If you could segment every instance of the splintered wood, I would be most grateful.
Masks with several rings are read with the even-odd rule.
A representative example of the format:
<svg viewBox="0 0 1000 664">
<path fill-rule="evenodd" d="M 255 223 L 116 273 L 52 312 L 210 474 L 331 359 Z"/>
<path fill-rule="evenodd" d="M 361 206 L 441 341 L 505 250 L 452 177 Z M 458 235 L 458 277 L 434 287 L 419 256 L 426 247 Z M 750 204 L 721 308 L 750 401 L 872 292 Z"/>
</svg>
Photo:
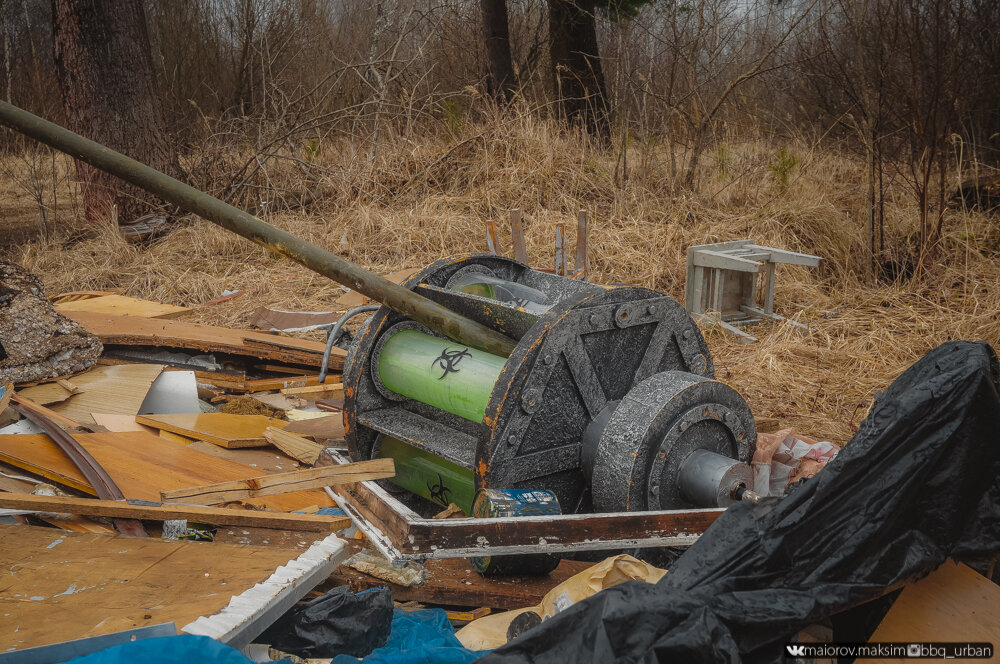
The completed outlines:
<svg viewBox="0 0 1000 664">
<path fill-rule="evenodd" d="M 284 428 L 288 423 L 284 421 L 260 415 L 243 415 L 224 413 L 200 413 L 194 414 L 160 415 L 138 415 L 135 422 L 187 437 L 212 443 L 227 448 L 260 447 L 268 445 L 268 441 L 263 437 L 264 430 L 269 427 Z"/>
<path fill-rule="evenodd" d="M 160 492 L 162 500 L 207 505 L 212 505 L 286 493 L 306 489 L 313 489 L 368 480 L 391 478 L 395 475 L 393 459 L 374 459 L 367 461 L 257 477 Z"/>
<path fill-rule="evenodd" d="M 163 370 L 163 365 L 153 364 L 126 364 L 113 366 L 99 366 L 73 377 L 72 384 L 76 391 L 71 391 L 58 382 L 46 383 L 21 389 L 19 395 L 42 405 L 47 405 L 53 411 L 84 425 L 97 424 L 92 416 L 93 412 L 128 415 L 135 415 L 139 410 L 152 384 Z"/>
<path fill-rule="evenodd" d="M 299 435 L 289 433 L 274 427 L 267 427 L 264 432 L 265 439 L 284 453 L 310 466 L 315 464 L 324 446 L 310 441 Z"/>
<path fill-rule="evenodd" d="M 258 477 L 262 470 L 248 465 L 194 451 L 190 448 L 145 432 L 78 434 L 72 435 L 97 461 L 108 473 L 128 499 L 160 501 L 160 491 L 197 486 L 213 482 Z M 0 461 L 42 476 L 54 482 L 94 495 L 94 491 L 82 474 L 47 435 L 6 435 L 0 437 Z M 280 511 L 291 511 L 314 505 L 332 508 L 333 502 L 322 490 L 306 490 L 263 498 L 248 499 L 246 503 Z"/>
</svg>

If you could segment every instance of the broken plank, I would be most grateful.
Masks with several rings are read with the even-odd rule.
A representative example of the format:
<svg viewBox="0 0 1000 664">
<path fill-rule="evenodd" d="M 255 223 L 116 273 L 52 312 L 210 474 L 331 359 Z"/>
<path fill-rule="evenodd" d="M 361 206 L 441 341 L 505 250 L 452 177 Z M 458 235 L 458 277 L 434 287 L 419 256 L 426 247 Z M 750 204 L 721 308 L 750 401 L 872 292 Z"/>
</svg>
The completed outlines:
<svg viewBox="0 0 1000 664">
<path fill-rule="evenodd" d="M 151 346 L 223 353 L 293 364 L 318 367 L 321 363 L 325 346 L 323 342 L 235 329 L 172 320 L 152 319 L 70 311 L 65 313 L 101 339 L 106 346 Z M 347 352 L 334 347 L 328 368 L 340 370 Z"/>
<path fill-rule="evenodd" d="M 314 385 L 320 385 L 318 375 L 309 375 L 307 376 L 301 376 L 282 378 L 249 379 L 245 381 L 245 387 L 247 391 L 257 392 L 258 391 L 279 390 L 284 388 L 309 386 Z M 328 376 L 327 383 L 330 383 L 335 376 Z"/>
<path fill-rule="evenodd" d="M 163 501 L 176 501 L 212 505 L 309 489 L 314 489 L 369 480 L 390 478 L 395 475 L 393 459 L 374 459 L 367 461 L 275 474 L 173 490 L 161 491 L 160 495 Z"/>
<path fill-rule="evenodd" d="M 259 447 L 269 444 L 263 436 L 263 431 L 268 427 L 284 428 L 288 422 L 260 415 L 244 415 L 225 413 L 198 413 L 194 414 L 150 415 L 137 415 L 136 422 L 190 438 L 209 442 L 227 448 Z"/>
<path fill-rule="evenodd" d="M 160 501 L 160 491 L 201 485 L 213 482 L 249 478 L 261 475 L 264 469 L 226 458 L 205 454 L 145 432 L 73 434 L 74 438 L 103 466 L 128 499 Z M 83 475 L 48 436 L 41 434 L 0 436 L 0 460 L 56 482 L 94 496 L 95 492 Z M 282 495 L 248 500 L 250 504 L 280 511 L 298 510 L 310 505 L 333 506 L 333 502 L 320 490 L 306 490 Z M 228 451 L 217 447 L 220 452 Z"/>
<path fill-rule="evenodd" d="M 324 447 L 301 436 L 293 433 L 289 433 L 275 427 L 268 427 L 264 432 L 265 439 L 286 454 L 308 465 L 314 465 Z"/>
<path fill-rule="evenodd" d="M 116 294 L 107 294 L 96 297 L 59 302 L 54 305 L 55 310 L 65 314 L 69 312 L 85 312 L 146 318 L 158 318 L 163 319 L 177 317 L 191 310 L 187 307 L 179 306 L 147 300 L 143 300 Z"/>
<path fill-rule="evenodd" d="M 125 364 L 112 366 L 97 366 L 73 378 L 73 384 L 80 390 L 73 394 L 56 383 L 48 383 L 22 389 L 19 394 L 40 404 L 53 399 L 60 401 L 49 406 L 51 410 L 84 425 L 96 424 L 91 414 L 95 412 L 129 415 L 133 415 L 138 412 L 151 386 L 163 369 L 163 364 Z"/>
<path fill-rule="evenodd" d="M 216 525 L 264 527 L 278 529 L 323 532 L 338 530 L 352 525 L 349 518 L 320 515 L 299 514 L 237 509 L 168 504 L 160 505 L 133 504 L 123 501 L 44 495 L 0 493 L 0 508 L 66 513 L 91 516 L 161 521 L 183 519 Z"/>
<path fill-rule="evenodd" d="M 343 440 L 345 433 L 342 414 L 328 415 L 322 417 L 291 422 L 282 430 L 299 434 L 312 438 L 321 444 L 330 439 Z"/>
<path fill-rule="evenodd" d="M 343 383 L 332 383 L 319 385 L 299 387 L 292 387 L 280 389 L 281 393 L 290 396 L 295 396 L 310 401 L 315 401 L 323 399 L 329 399 L 342 398 L 344 395 Z"/>
</svg>

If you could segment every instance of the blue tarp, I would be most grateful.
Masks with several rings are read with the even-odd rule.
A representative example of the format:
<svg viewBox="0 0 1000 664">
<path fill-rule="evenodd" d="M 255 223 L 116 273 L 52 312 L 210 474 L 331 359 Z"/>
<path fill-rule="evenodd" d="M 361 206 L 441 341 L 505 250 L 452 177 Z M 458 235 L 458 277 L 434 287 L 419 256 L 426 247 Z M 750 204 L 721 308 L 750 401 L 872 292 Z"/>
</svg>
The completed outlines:
<svg viewBox="0 0 1000 664">
<path fill-rule="evenodd" d="M 468 664 L 489 651 L 472 651 L 463 647 L 457 638 L 445 612 L 440 609 L 427 609 L 407 612 L 397 608 L 394 612 L 390 635 L 386 645 L 375 650 L 362 660 L 347 656 L 337 656 L 331 664 L 354 664 L 360 661 L 366 664 Z"/>
<path fill-rule="evenodd" d="M 355 664 L 360 661 L 370 664 L 466 664 L 485 654 L 464 648 L 458 640 L 445 612 L 440 609 L 429 609 L 409 612 L 395 609 L 389 638 L 386 645 L 374 651 L 362 660 L 344 655 L 333 658 L 333 664 Z M 137 641 L 106 649 L 90 655 L 69 660 L 71 664 L 195 664 L 251 664 L 251 660 L 235 649 L 203 636 L 179 635 Z"/>
<path fill-rule="evenodd" d="M 251 660 L 237 650 L 204 636 L 179 635 L 140 640 L 105 649 L 92 654 L 70 660 L 67 664 L 253 664 Z"/>
</svg>

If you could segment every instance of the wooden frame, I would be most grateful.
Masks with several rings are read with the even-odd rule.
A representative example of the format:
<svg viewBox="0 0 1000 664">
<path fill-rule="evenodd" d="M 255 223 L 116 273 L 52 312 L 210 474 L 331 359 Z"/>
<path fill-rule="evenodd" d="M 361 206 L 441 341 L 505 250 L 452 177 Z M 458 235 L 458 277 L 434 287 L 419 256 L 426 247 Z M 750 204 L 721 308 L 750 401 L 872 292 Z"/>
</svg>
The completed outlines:
<svg viewBox="0 0 1000 664">
<path fill-rule="evenodd" d="M 788 320 L 773 312 L 775 264 L 780 263 L 817 267 L 822 259 L 816 256 L 757 245 L 750 240 L 735 241 L 693 246 L 688 248 L 685 307 L 695 320 L 718 324 L 727 331 L 739 337 L 744 343 L 758 340 L 737 327 L 758 322 L 764 318 L 782 321 Z M 757 277 L 763 267 L 764 278 L 764 301 L 757 303 L 756 293 Z M 809 332 L 809 327 L 794 321 L 787 322 Z"/>
<path fill-rule="evenodd" d="M 433 519 L 421 517 L 374 482 L 366 481 L 325 490 L 361 531 L 385 557 L 394 562 L 432 558 L 457 558 L 491 555 L 564 552 L 691 545 L 723 513 L 725 509 L 682 510 L 524 517 Z M 348 457 L 335 452 L 331 455 L 336 463 L 349 463 Z"/>
</svg>

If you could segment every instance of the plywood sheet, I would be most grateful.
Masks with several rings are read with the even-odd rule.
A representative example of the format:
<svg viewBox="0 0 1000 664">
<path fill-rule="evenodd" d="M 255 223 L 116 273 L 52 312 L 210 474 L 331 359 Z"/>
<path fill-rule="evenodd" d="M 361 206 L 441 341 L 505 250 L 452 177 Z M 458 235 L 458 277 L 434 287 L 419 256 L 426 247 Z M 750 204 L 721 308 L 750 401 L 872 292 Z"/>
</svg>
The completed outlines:
<svg viewBox="0 0 1000 664">
<path fill-rule="evenodd" d="M 137 422 L 162 430 L 215 444 L 227 448 L 260 447 L 269 445 L 262 433 L 268 427 L 284 428 L 288 422 L 260 415 L 247 415 L 224 413 L 195 413 L 197 414 L 140 415 L 135 418 Z"/>
<path fill-rule="evenodd" d="M 190 487 L 220 481 L 242 479 L 258 476 L 263 469 L 208 455 L 145 432 L 74 434 L 74 438 L 92 455 L 118 485 L 126 498 L 159 501 L 160 491 Z M 0 436 L 0 461 L 43 476 L 57 483 L 94 495 L 95 493 L 82 474 L 48 436 L 44 435 Z M 308 490 L 283 495 L 252 499 L 245 502 L 280 511 L 292 511 L 313 505 L 335 506 L 328 496 L 321 490 Z"/>
<path fill-rule="evenodd" d="M 63 532 L 47 528 L 0 525 L 0 610 L 0 652 L 26 648 L 171 621 L 182 626 L 201 616 L 216 614 L 237 594 L 268 578 L 274 570 L 296 556 L 293 551 L 263 547 L 247 547 Z"/>
<path fill-rule="evenodd" d="M 1000 602 L 1000 587 L 965 565 L 949 560 L 930 575 L 904 588 L 870 640 L 874 642 L 985 642 L 1000 643 L 1000 617 L 997 612 Z M 858 663 L 879 661 L 883 662 L 891 660 L 869 660 L 857 659 Z"/>
<path fill-rule="evenodd" d="M 201 352 L 219 352 L 307 366 L 321 365 L 325 344 L 321 341 L 313 341 L 246 330 L 234 329 L 170 320 L 117 316 L 87 312 L 67 311 L 66 315 L 77 321 L 107 345 L 132 346 L 152 346 L 193 350 Z M 334 347 L 328 367 L 338 370 L 342 367 L 346 351 Z"/>
<path fill-rule="evenodd" d="M 301 464 L 296 460 L 271 447 L 257 448 L 227 449 L 213 444 L 200 441 L 194 441 L 189 444 L 189 449 L 252 467 L 264 473 L 270 473 L 289 472 L 300 468 Z"/>
<path fill-rule="evenodd" d="M 108 294 L 95 297 L 58 303 L 54 305 L 55 309 L 63 313 L 74 312 L 89 312 L 103 314 L 149 318 L 173 318 L 190 311 L 188 307 L 179 306 L 138 299 L 116 294 Z"/>
<path fill-rule="evenodd" d="M 56 383 L 48 383 L 22 389 L 18 394 L 37 403 L 48 403 L 53 411 L 83 425 L 96 424 L 92 412 L 131 415 L 137 414 L 152 384 L 163 370 L 163 365 L 153 364 L 124 364 L 112 366 L 98 366 L 74 377 L 72 381 L 79 391 L 53 404 L 52 394 L 68 395 L 67 391 Z"/>
</svg>

